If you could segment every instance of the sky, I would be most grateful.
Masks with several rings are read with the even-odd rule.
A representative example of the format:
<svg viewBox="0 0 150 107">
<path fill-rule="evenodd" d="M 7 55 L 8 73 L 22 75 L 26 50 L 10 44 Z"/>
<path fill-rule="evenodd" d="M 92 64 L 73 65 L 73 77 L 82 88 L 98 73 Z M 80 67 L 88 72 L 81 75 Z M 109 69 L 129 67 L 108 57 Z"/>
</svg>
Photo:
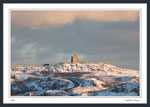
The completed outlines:
<svg viewBox="0 0 150 107">
<path fill-rule="evenodd" d="M 78 53 L 79 61 L 86 62 L 107 62 L 113 65 L 124 68 L 131 69 L 139 70 L 139 12 L 137 11 L 93 11 L 88 10 L 84 11 L 12 11 L 11 14 L 11 65 L 42 65 L 46 63 L 51 64 L 55 64 L 63 62 L 71 62 L 71 57 L 74 53 Z"/>
</svg>

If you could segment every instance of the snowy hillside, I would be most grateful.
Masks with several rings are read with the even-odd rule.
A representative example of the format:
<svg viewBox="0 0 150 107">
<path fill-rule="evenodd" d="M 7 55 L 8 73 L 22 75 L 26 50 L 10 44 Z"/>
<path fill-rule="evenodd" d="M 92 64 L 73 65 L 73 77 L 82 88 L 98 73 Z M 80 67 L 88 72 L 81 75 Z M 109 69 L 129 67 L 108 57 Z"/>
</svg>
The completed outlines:
<svg viewBox="0 0 150 107">
<path fill-rule="evenodd" d="M 11 94 L 14 96 L 18 95 L 21 96 L 30 96 L 28 95 L 37 96 L 138 96 L 139 94 L 139 71 L 120 68 L 106 63 L 61 63 L 56 65 L 46 66 L 12 66 L 11 77 Z"/>
<path fill-rule="evenodd" d="M 62 64 L 58 64 L 51 67 L 50 68 L 51 71 L 56 72 L 104 72 L 108 74 L 108 75 L 117 76 L 134 76 L 139 77 L 139 72 L 134 70 L 125 69 L 121 68 L 119 68 L 110 64 L 102 63 L 84 63 L 86 64 L 82 63 L 84 64 L 77 63 L 73 64 L 68 63 L 64 63 Z"/>
</svg>

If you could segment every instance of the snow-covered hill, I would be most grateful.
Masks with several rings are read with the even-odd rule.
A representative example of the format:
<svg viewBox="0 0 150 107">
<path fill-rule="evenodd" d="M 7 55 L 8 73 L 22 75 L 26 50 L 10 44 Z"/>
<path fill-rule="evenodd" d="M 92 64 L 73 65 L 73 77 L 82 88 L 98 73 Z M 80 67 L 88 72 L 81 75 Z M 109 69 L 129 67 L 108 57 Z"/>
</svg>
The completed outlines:
<svg viewBox="0 0 150 107">
<path fill-rule="evenodd" d="M 63 73 L 67 72 L 65 73 L 78 72 L 100 72 L 107 73 L 107 75 L 118 76 L 132 76 L 139 77 L 139 71 L 127 69 L 117 67 L 110 64 L 104 63 L 59 63 L 61 64 L 57 64 L 52 66 L 45 66 L 47 67 L 43 66 L 13 66 L 12 69 L 12 73 L 38 73 L 47 71 L 48 72 L 53 72 L 58 73 L 63 72 Z"/>
<path fill-rule="evenodd" d="M 126 69 L 117 67 L 107 63 L 61 63 L 56 65 L 46 66 L 12 66 L 11 79 L 11 89 L 12 95 L 49 95 L 56 96 L 54 95 L 67 96 L 105 96 L 121 96 L 138 96 L 139 94 L 139 71 Z M 122 90 L 120 91 L 117 90 Z"/>
<path fill-rule="evenodd" d="M 108 74 L 106 75 L 121 76 L 132 76 L 139 77 L 139 71 L 126 69 L 121 68 L 114 66 L 110 64 L 104 63 L 61 63 L 63 64 L 58 64 L 51 67 L 50 66 L 50 71 L 55 72 L 104 72 Z"/>
</svg>

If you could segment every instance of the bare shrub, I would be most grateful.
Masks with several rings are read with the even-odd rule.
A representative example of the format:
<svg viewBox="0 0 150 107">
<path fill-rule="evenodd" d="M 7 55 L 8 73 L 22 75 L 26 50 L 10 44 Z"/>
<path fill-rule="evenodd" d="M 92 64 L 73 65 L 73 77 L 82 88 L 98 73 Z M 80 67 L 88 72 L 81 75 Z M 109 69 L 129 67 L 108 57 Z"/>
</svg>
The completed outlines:
<svg viewBox="0 0 150 107">
<path fill-rule="evenodd" d="M 36 80 L 36 78 L 34 77 L 30 77 L 27 79 L 34 81 L 32 80 Z"/>
<path fill-rule="evenodd" d="M 22 81 L 16 81 L 15 84 L 16 86 L 20 86 L 24 87 L 25 85 L 26 84 Z"/>
<path fill-rule="evenodd" d="M 32 96 L 37 96 L 35 92 L 34 93 Z"/>
<path fill-rule="evenodd" d="M 81 77 L 85 74 L 91 74 L 88 72 L 73 72 L 69 73 L 55 73 L 56 78 L 57 77 L 61 76 L 62 77 Z"/>
<path fill-rule="evenodd" d="M 48 76 L 47 81 L 51 81 L 52 79 L 53 78 L 49 77 Z"/>
<path fill-rule="evenodd" d="M 41 71 L 40 74 L 44 75 L 48 75 L 51 74 L 47 71 Z"/>
</svg>

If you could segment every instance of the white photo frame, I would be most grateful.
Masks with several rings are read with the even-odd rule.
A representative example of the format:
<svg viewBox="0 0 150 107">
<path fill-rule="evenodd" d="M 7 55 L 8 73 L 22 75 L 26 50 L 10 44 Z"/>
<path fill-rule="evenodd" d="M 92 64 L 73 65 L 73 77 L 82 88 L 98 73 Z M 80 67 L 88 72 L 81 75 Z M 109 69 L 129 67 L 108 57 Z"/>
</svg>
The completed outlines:
<svg viewBox="0 0 150 107">
<path fill-rule="evenodd" d="M 4 77 L 3 82 L 4 86 L 3 87 L 4 92 L 3 93 L 3 103 L 11 103 L 15 104 L 24 103 L 32 104 L 36 103 L 43 104 L 70 104 L 74 103 L 76 104 L 81 103 L 79 104 L 83 103 L 88 104 L 86 103 L 93 104 L 126 104 L 133 103 L 131 104 L 143 103 L 147 103 L 147 14 L 147 4 L 119 4 L 12 4 L 4 3 L 4 7 L 3 16 L 4 21 L 3 25 L 4 31 L 3 39 L 4 37 L 3 50 L 4 48 L 3 56 L 4 54 L 3 63 L 3 69 L 4 67 L 3 76 Z M 10 46 L 11 42 L 11 28 L 10 23 L 11 15 L 10 15 L 12 10 L 63 10 L 138 10 L 140 13 L 140 96 L 134 97 L 136 96 L 125 96 L 117 97 L 113 96 L 85 97 L 61 97 L 31 96 L 28 97 L 24 96 L 25 97 L 10 96 L 10 81 L 11 61 L 10 62 L 11 56 Z"/>
</svg>

